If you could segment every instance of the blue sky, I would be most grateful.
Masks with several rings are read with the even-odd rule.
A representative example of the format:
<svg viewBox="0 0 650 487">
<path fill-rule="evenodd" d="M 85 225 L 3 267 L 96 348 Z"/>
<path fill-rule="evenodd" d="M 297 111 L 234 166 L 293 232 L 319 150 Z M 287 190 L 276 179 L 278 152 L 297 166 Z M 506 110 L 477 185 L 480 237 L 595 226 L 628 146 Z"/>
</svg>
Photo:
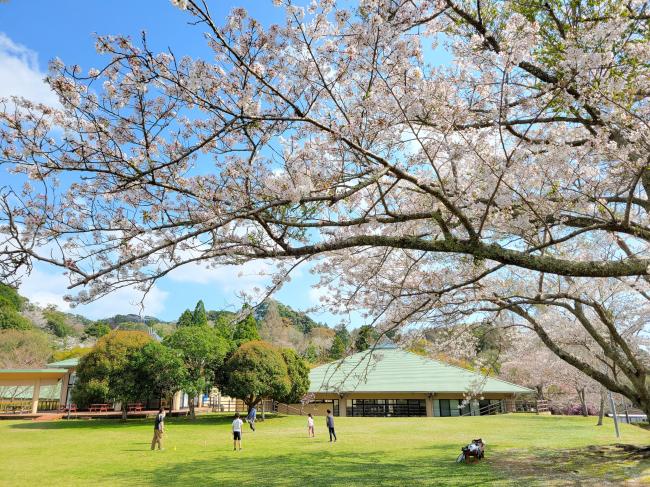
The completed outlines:
<svg viewBox="0 0 650 487">
<path fill-rule="evenodd" d="M 42 81 L 49 60 L 58 56 L 67 64 L 79 64 L 84 70 L 102 65 L 103 59 L 94 50 L 94 34 L 126 34 L 138 39 L 143 29 L 147 34 L 149 47 L 155 51 L 171 49 L 178 55 L 201 57 L 209 52 L 202 37 L 203 28 L 188 24 L 189 16 L 164 0 L 125 1 L 121 0 L 80 2 L 69 0 L 10 0 L 0 4 L 0 97 L 16 94 L 41 101 L 51 100 L 52 96 Z M 237 293 L 262 285 L 267 281 L 259 272 L 268 270 L 264 263 L 251 263 L 240 269 L 229 268 L 211 269 L 196 266 L 184 268 L 159 282 L 146 300 L 144 312 L 168 320 L 176 319 L 185 308 L 192 307 L 198 299 L 203 299 L 208 309 L 237 309 L 241 304 Z M 68 309 L 62 298 L 66 292 L 66 279 L 55 269 L 38 264 L 32 275 L 24 279 L 20 291 L 34 302 L 41 304 L 57 304 L 60 309 Z M 296 309 L 304 310 L 317 304 L 320 291 L 311 287 L 317 280 L 305 266 L 293 275 L 293 279 L 274 297 Z M 79 307 L 74 311 L 92 318 L 99 318 L 118 313 L 139 312 L 139 295 L 131 290 L 121 290 L 94 303 Z M 254 16 L 267 24 L 282 21 L 282 11 L 272 5 L 271 0 L 210 1 L 213 17 L 222 18 L 235 6 L 243 6 Z M 345 318 L 326 313 L 311 313 L 315 319 L 333 325 Z M 17 184 L 4 170 L 0 170 L 0 185 Z M 363 325 L 358 316 L 353 316 L 350 327 Z"/>
</svg>

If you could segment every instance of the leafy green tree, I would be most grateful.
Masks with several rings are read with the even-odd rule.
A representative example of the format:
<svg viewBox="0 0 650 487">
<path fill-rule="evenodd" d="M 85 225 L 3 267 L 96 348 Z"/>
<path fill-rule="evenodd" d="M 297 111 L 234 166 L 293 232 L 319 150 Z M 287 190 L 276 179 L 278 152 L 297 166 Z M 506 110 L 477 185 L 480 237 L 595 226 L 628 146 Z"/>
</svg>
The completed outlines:
<svg viewBox="0 0 650 487">
<path fill-rule="evenodd" d="M 340 359 L 344 357 L 351 344 L 351 337 L 349 332 L 345 326 L 341 324 L 336 327 L 336 332 L 330 349 L 329 354 L 332 359 Z"/>
<path fill-rule="evenodd" d="M 0 308 L 9 308 L 17 312 L 21 311 L 23 303 L 26 300 L 20 296 L 16 290 L 16 289 L 8 285 L 0 283 Z"/>
<path fill-rule="evenodd" d="M 72 326 L 68 322 L 65 314 L 54 309 L 47 309 L 43 311 L 43 315 L 46 320 L 47 326 L 56 336 L 62 338 L 76 334 L 76 332 Z"/>
<path fill-rule="evenodd" d="M 208 324 L 208 321 L 204 304 L 202 300 L 199 300 L 196 305 L 195 309 L 192 316 L 192 321 L 193 325 L 198 326 L 204 326 Z"/>
<path fill-rule="evenodd" d="M 105 323 L 101 322 L 95 322 L 85 327 L 84 334 L 88 337 L 94 337 L 99 338 L 109 333 L 110 333 L 111 329 L 109 325 Z"/>
<path fill-rule="evenodd" d="M 85 407 L 91 402 L 99 400 L 116 400 L 122 403 L 122 418 L 126 419 L 127 403 L 141 397 L 141 384 L 128 379 L 128 366 L 134 355 L 138 353 L 144 346 L 152 341 L 151 337 L 145 332 L 115 330 L 99 339 L 93 350 L 81 359 L 77 368 L 78 381 L 72 393 L 74 401 Z"/>
<path fill-rule="evenodd" d="M 233 339 L 236 326 L 234 319 L 236 315 L 234 313 L 224 312 L 215 316 L 214 323 L 214 328 L 217 333 L 231 343 Z"/>
<path fill-rule="evenodd" d="M 249 305 L 244 305 L 243 311 L 247 313 L 245 318 L 237 323 L 233 335 L 233 340 L 238 346 L 246 342 L 251 341 L 260 340 L 260 337 L 256 320 Z"/>
<path fill-rule="evenodd" d="M 193 324 L 193 316 L 192 312 L 188 309 L 186 309 L 181 315 L 178 320 L 177 323 L 177 327 L 192 326 Z"/>
<path fill-rule="evenodd" d="M 377 339 L 378 337 L 377 333 L 371 325 L 364 325 L 359 328 L 355 342 L 355 348 L 358 352 L 367 350 Z"/>
<path fill-rule="evenodd" d="M 17 311 L 10 307 L 0 308 L 0 329 L 29 330 L 33 328 L 32 322 Z"/>
<path fill-rule="evenodd" d="M 330 349 L 330 358 L 337 360 L 343 358 L 346 352 L 346 348 L 343 339 L 339 335 L 335 335 L 334 339 L 333 339 L 331 348 Z"/>
<path fill-rule="evenodd" d="M 112 400 L 112 395 L 109 389 L 109 385 L 107 380 L 97 377 L 91 377 L 82 382 L 78 382 L 72 390 L 71 395 L 72 401 L 78 405 L 78 407 L 83 408 L 95 403 L 106 403 Z"/>
<path fill-rule="evenodd" d="M 43 366 L 47 361 L 51 355 L 52 351 L 48 335 L 39 330 L 33 329 L 28 330 L 12 329 L 0 330 L 0 368 L 37 368 Z"/>
<path fill-rule="evenodd" d="M 244 343 L 227 358 L 218 376 L 218 382 L 221 390 L 224 394 L 242 399 L 249 408 L 253 407 L 264 398 L 271 398 L 282 401 L 291 392 L 292 384 L 284 358 L 281 351 L 266 342 L 256 340 Z"/>
<path fill-rule="evenodd" d="M 187 379 L 188 373 L 180 352 L 153 340 L 144 346 L 136 353 L 131 356 L 125 368 L 125 382 L 139 385 L 141 397 L 168 398 L 181 389 Z"/>
<path fill-rule="evenodd" d="M 164 339 L 164 344 L 180 352 L 184 364 L 188 372 L 181 388 L 190 396 L 190 416 L 195 419 L 194 399 L 211 388 L 215 379 L 215 372 L 222 364 L 230 348 L 229 343 L 208 326 L 197 326 L 193 327 L 182 327 Z"/>
<path fill-rule="evenodd" d="M 287 403 L 298 403 L 308 391 L 310 383 L 309 376 L 309 369 L 305 361 L 291 349 L 283 349 L 281 353 L 286 365 L 289 379 L 291 384 L 287 395 L 278 400 Z"/>
<path fill-rule="evenodd" d="M 305 350 L 302 355 L 305 360 L 312 364 L 318 363 L 319 359 L 319 355 L 318 350 L 314 344 L 310 343 Z"/>
</svg>

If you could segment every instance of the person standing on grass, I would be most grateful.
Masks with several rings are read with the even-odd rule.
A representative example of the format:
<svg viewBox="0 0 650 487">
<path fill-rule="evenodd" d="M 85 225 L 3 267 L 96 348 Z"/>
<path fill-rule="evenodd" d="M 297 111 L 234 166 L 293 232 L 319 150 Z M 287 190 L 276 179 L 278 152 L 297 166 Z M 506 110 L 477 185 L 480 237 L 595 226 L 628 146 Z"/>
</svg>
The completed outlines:
<svg viewBox="0 0 650 487">
<path fill-rule="evenodd" d="M 255 406 L 253 406 L 249 411 L 247 416 L 247 420 L 251 429 L 251 430 L 255 431 L 256 410 Z"/>
<path fill-rule="evenodd" d="M 334 418 L 332 413 L 331 410 L 327 409 L 326 424 L 329 432 L 330 442 L 332 442 L 332 437 L 336 443 L 337 439 L 334 427 Z"/>
<path fill-rule="evenodd" d="M 239 446 L 239 450 L 242 450 L 241 442 L 242 436 L 242 428 L 243 422 L 240 418 L 239 413 L 236 413 L 234 421 L 232 423 L 233 438 L 234 452 Z"/>
<path fill-rule="evenodd" d="M 151 444 L 151 449 L 153 452 L 157 443 L 158 449 L 162 451 L 162 443 L 164 431 L 164 420 L 165 416 L 163 407 L 160 407 L 155 419 L 154 428 L 154 435 Z"/>
<path fill-rule="evenodd" d="M 308 425 L 308 437 L 315 437 L 314 430 L 314 420 L 311 413 L 308 413 L 307 423 Z"/>
</svg>

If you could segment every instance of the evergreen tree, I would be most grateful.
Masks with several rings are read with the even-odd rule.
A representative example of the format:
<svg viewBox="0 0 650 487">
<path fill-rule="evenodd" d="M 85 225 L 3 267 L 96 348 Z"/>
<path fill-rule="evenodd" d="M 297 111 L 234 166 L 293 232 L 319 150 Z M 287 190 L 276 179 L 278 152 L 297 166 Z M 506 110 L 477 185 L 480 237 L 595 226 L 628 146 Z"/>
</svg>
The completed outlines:
<svg viewBox="0 0 650 487">
<path fill-rule="evenodd" d="M 330 357 L 333 359 L 342 359 L 345 354 L 346 348 L 343 340 L 338 334 L 334 337 L 330 351 Z"/>
<path fill-rule="evenodd" d="M 371 325 L 364 325 L 359 328 L 357 336 L 355 340 L 355 348 L 357 352 L 365 351 L 370 347 L 377 338 L 377 334 Z"/>
<path fill-rule="evenodd" d="M 235 326 L 234 319 L 235 314 L 228 312 L 224 312 L 218 315 L 214 321 L 214 328 L 217 334 L 229 341 L 232 341 L 236 325 Z"/>
<path fill-rule="evenodd" d="M 237 323 L 234 331 L 233 340 L 237 346 L 247 342 L 260 339 L 257 322 L 251 310 L 249 311 L 245 319 Z"/>
<path fill-rule="evenodd" d="M 336 327 L 336 333 L 331 346 L 329 353 L 330 357 L 334 359 L 339 359 L 345 356 L 346 352 L 350 347 L 351 343 L 351 337 L 349 332 L 345 326 L 341 324 Z"/>
<path fill-rule="evenodd" d="M 194 312 L 192 316 L 192 324 L 196 326 L 204 326 L 208 324 L 207 316 L 204 304 L 202 300 L 199 300 L 196 305 Z"/>
<path fill-rule="evenodd" d="M 192 312 L 188 309 L 186 309 L 181 315 L 178 320 L 177 323 L 177 327 L 190 326 L 194 325 L 193 324 L 193 316 Z"/>
</svg>

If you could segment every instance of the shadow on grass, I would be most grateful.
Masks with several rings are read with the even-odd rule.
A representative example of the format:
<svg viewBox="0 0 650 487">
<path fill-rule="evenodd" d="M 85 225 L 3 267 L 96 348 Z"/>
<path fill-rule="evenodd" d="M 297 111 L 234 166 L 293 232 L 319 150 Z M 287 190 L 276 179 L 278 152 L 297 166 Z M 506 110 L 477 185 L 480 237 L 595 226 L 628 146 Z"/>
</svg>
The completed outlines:
<svg viewBox="0 0 650 487">
<path fill-rule="evenodd" d="M 627 482 L 641 481 L 644 470 L 650 468 L 650 447 L 621 444 L 614 445 L 590 446 L 578 449 L 554 450 L 541 450 L 534 452 L 519 453 L 516 451 L 504 452 L 495 466 L 507 472 L 507 476 L 525 485 L 584 485 L 617 486 Z"/>
<path fill-rule="evenodd" d="M 151 418 L 138 418 L 125 421 L 118 419 L 79 419 L 48 421 L 40 422 L 27 421 L 10 425 L 10 428 L 33 430 L 88 429 L 99 429 L 141 427 L 144 425 L 153 425 L 155 419 Z M 188 417 L 169 417 L 164 420 L 166 424 L 176 425 L 195 426 L 200 427 L 210 425 L 219 425 L 230 424 L 234 418 L 234 414 L 211 414 L 198 416 L 194 420 Z M 275 419 L 283 416 L 267 415 L 266 420 L 260 424 L 271 422 Z"/>
<path fill-rule="evenodd" d="M 125 483 L 136 483 L 146 474 L 153 485 L 221 485 L 308 486 L 342 486 L 373 485 L 424 486 L 507 485 L 504 479 L 496 476 L 488 462 L 465 465 L 455 463 L 454 458 L 440 460 L 440 455 L 449 455 L 449 447 L 433 447 L 429 449 L 436 460 L 423 461 L 422 457 L 406 462 L 386 461 L 394 455 L 389 451 L 375 451 L 358 454 L 347 451 L 315 452 L 302 452 L 293 454 L 262 456 L 247 455 L 247 450 L 239 452 L 220 452 L 214 459 L 175 463 L 157 467 L 155 471 L 144 474 L 136 469 L 116 475 L 115 479 Z"/>
</svg>

